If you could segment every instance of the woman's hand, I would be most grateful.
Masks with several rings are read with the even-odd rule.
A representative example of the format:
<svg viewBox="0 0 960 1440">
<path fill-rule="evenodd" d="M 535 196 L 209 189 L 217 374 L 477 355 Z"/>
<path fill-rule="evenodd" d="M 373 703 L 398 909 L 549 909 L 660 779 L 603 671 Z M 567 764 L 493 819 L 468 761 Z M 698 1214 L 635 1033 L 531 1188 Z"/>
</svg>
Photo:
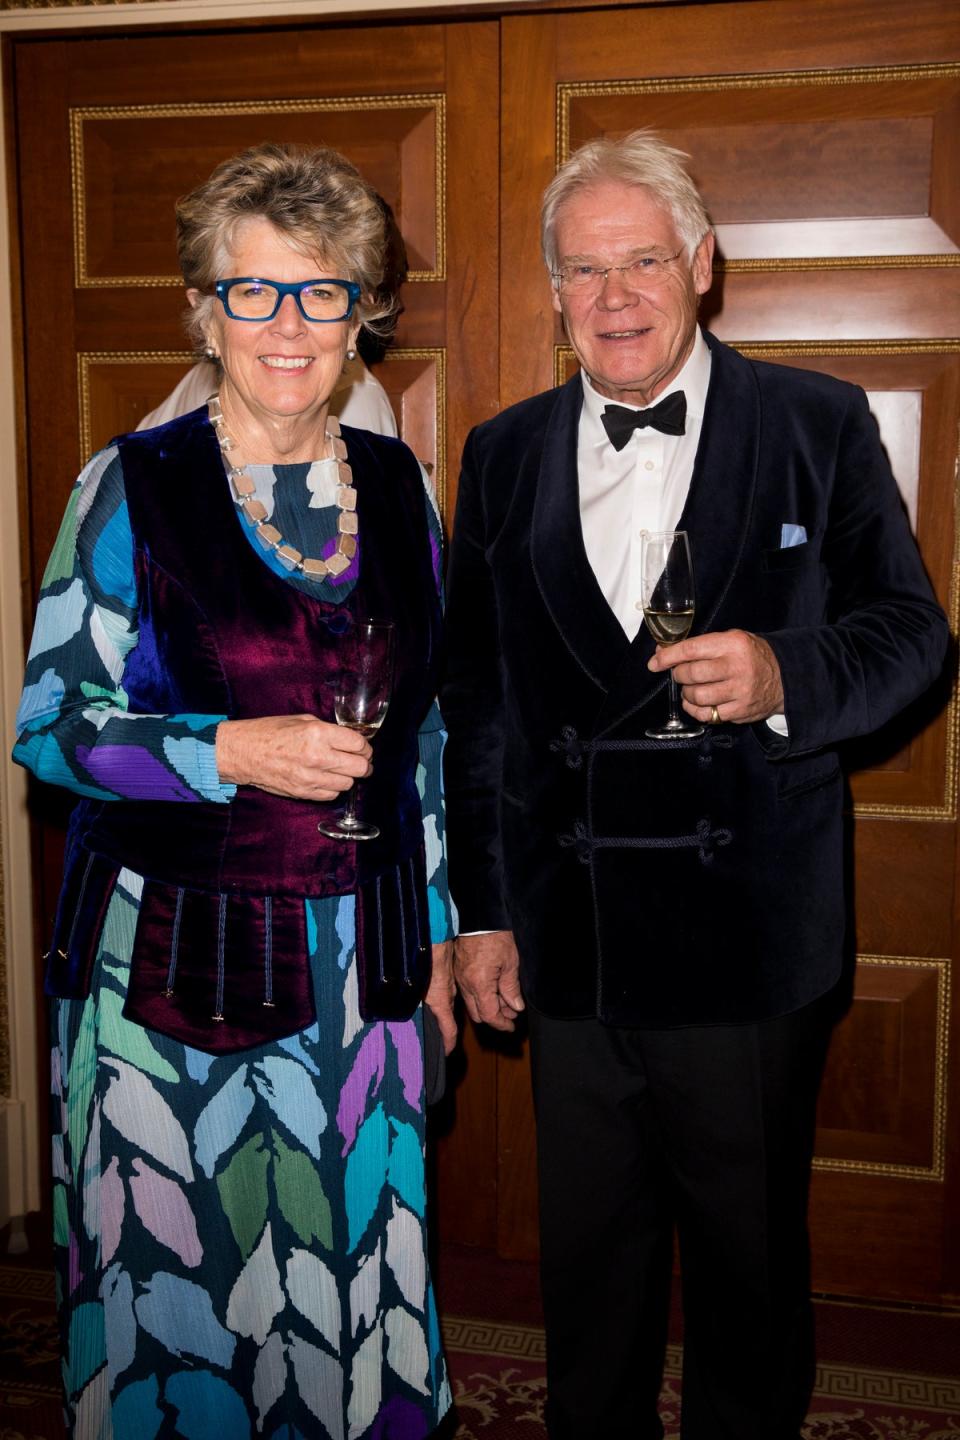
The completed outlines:
<svg viewBox="0 0 960 1440">
<path fill-rule="evenodd" d="M 276 795 L 315 801 L 331 801 L 371 772 L 372 747 L 358 732 L 304 714 L 220 722 L 216 734 L 216 762 L 221 782 L 251 785 Z"/>
</svg>

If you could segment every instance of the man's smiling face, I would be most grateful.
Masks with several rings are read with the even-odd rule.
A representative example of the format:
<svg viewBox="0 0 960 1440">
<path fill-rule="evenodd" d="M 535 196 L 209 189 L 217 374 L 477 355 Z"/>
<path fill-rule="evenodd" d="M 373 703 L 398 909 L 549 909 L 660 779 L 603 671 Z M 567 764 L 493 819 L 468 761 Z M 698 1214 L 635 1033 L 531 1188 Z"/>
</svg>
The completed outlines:
<svg viewBox="0 0 960 1440">
<path fill-rule="evenodd" d="M 560 207 L 555 222 L 555 248 L 558 266 L 576 263 L 599 268 L 623 265 L 647 253 L 664 259 L 681 253 L 666 267 L 659 281 L 653 285 L 611 269 L 606 280 L 583 289 L 554 289 L 554 306 L 563 316 L 567 335 L 580 363 L 602 395 L 642 406 L 651 403 L 679 371 L 689 354 L 695 338 L 698 297 L 709 289 L 712 278 L 713 234 L 708 234 L 699 244 L 690 262 L 671 215 L 646 188 L 602 179 L 577 192 Z"/>
</svg>

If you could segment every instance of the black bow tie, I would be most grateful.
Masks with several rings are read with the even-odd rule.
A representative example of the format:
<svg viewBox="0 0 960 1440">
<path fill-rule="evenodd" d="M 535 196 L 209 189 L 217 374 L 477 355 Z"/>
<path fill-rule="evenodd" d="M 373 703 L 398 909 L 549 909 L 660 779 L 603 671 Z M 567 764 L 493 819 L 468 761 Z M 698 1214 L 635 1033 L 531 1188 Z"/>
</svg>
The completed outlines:
<svg viewBox="0 0 960 1440">
<path fill-rule="evenodd" d="M 624 448 L 635 429 L 650 426 L 666 434 L 681 435 L 685 432 L 686 398 L 684 392 L 673 392 L 658 404 L 644 410 L 635 410 L 616 405 L 607 405 L 602 413 L 601 419 L 609 439 L 618 452 Z"/>
</svg>

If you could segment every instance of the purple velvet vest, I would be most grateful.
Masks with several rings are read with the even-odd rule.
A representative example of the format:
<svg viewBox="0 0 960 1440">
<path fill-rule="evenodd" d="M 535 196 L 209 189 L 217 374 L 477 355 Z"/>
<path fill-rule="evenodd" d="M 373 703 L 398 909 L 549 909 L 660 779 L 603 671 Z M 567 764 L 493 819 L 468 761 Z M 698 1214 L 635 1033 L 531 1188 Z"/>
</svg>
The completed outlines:
<svg viewBox="0 0 960 1440">
<path fill-rule="evenodd" d="M 131 713 L 223 713 L 234 719 L 306 712 L 331 721 L 339 642 L 357 614 L 389 619 L 396 625 L 396 682 L 387 717 L 376 738 L 374 773 L 359 790 L 359 811 L 376 817 L 381 838 L 360 845 L 323 837 L 317 822 L 336 807 L 278 797 L 244 786 L 229 805 L 184 798 L 184 803 L 82 801 L 75 813 L 47 989 L 57 995 L 84 995 L 103 914 L 118 870 L 126 866 L 145 877 L 125 1015 L 200 1048 L 223 1053 L 302 1030 L 315 1016 L 309 976 L 304 898 L 356 893 L 362 1012 L 366 1018 L 410 1015 L 429 980 L 429 936 L 420 805 L 415 783 L 418 729 L 435 695 L 439 665 L 440 621 L 419 466 L 401 443 L 344 429 L 357 495 L 361 576 L 344 603 L 318 601 L 272 573 L 252 550 L 228 491 L 216 439 L 202 410 L 166 426 L 119 440 L 134 547 L 139 600 L 139 638 L 123 672 Z"/>
</svg>

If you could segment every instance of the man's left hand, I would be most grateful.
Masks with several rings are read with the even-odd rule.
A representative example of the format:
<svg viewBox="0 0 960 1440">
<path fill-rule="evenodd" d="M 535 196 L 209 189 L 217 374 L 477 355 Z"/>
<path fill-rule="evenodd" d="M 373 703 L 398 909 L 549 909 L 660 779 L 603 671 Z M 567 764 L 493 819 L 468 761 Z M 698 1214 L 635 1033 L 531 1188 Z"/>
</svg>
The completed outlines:
<svg viewBox="0 0 960 1440">
<path fill-rule="evenodd" d="M 779 665 L 769 644 L 759 636 L 738 629 L 699 635 L 667 647 L 659 647 L 647 666 L 655 673 L 672 668 L 676 681 L 682 688 L 683 709 L 700 723 L 730 722 L 744 724 L 765 720 L 771 715 L 783 713 L 784 699 Z"/>
<path fill-rule="evenodd" d="M 437 1020 L 443 1042 L 445 1055 L 449 1055 L 455 1047 L 457 1039 L 457 1026 L 453 1006 L 456 987 L 453 976 L 453 941 L 446 941 L 432 945 L 432 968 L 430 984 L 423 1001 L 432 1011 Z"/>
</svg>

